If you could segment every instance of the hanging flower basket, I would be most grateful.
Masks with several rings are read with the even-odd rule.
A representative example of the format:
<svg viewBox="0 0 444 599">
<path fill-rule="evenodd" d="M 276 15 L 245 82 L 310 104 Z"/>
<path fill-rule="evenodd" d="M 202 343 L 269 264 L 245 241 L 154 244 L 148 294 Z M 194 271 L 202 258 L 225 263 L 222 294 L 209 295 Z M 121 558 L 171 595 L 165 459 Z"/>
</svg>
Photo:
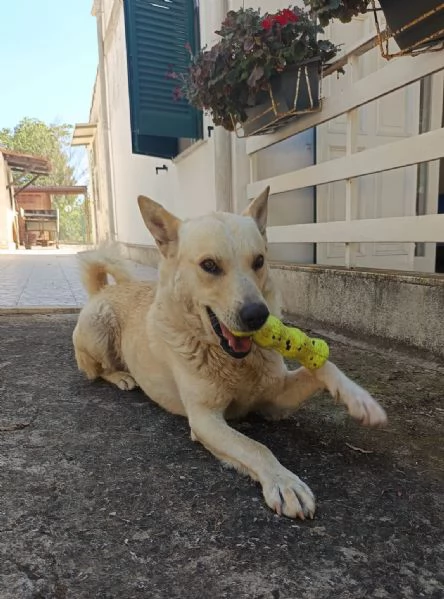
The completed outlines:
<svg viewBox="0 0 444 599">
<path fill-rule="evenodd" d="M 186 98 L 191 105 L 209 113 L 216 124 L 243 137 L 275 131 L 304 112 L 320 110 L 320 80 L 323 66 L 337 54 L 339 48 L 326 39 L 317 39 L 323 30 L 310 16 L 308 12 L 295 6 L 272 14 L 261 15 L 260 11 L 250 8 L 229 12 L 217 33 L 222 39 L 209 49 L 203 49 L 196 55 L 191 57 L 191 63 L 185 73 L 170 73 L 171 77 L 179 80 L 177 95 Z"/>
<path fill-rule="evenodd" d="M 312 15 L 317 17 L 322 26 L 328 25 L 331 20 L 337 19 L 344 23 L 350 22 L 352 18 L 370 11 L 374 12 L 380 50 L 383 57 L 388 59 L 399 56 L 434 50 L 441 50 L 444 46 L 444 0 L 379 0 L 380 10 L 376 5 L 374 0 L 304 0 Z M 387 25 L 387 30 L 383 33 L 378 16 L 382 9 Z M 389 52 L 389 39 L 394 39 L 401 51 Z"/>
<path fill-rule="evenodd" d="M 270 81 L 268 90 L 260 93 L 257 97 L 257 105 L 245 110 L 247 117 L 245 121 L 239 124 L 233 118 L 233 123 L 236 133 L 239 137 L 271 133 L 286 125 L 300 115 L 304 113 L 320 110 L 321 106 L 320 96 L 321 78 L 321 62 L 319 58 L 314 58 L 302 64 L 292 66 L 282 73 L 273 77 Z"/>
<path fill-rule="evenodd" d="M 422 0 L 414 2 L 407 2 L 403 0 L 378 0 L 385 17 L 387 25 L 387 31 L 384 37 L 379 26 L 377 11 L 375 11 L 376 22 L 380 46 L 384 58 L 391 58 L 397 56 L 427 51 L 437 48 L 437 44 L 443 45 L 444 39 L 444 0 Z M 388 48 L 390 36 L 394 38 L 401 51 L 390 53 Z"/>
</svg>

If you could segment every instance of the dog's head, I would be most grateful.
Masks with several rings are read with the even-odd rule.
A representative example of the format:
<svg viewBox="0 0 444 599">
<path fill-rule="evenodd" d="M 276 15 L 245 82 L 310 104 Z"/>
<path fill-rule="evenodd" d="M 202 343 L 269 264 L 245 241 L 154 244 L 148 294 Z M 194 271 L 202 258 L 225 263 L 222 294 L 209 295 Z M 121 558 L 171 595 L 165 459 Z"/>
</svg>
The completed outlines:
<svg viewBox="0 0 444 599">
<path fill-rule="evenodd" d="M 269 187 L 252 202 L 241 216 L 228 213 L 217 213 L 182 222 L 157 203 L 143 196 L 138 197 L 139 208 L 145 223 L 154 238 L 163 258 L 160 268 L 160 283 L 163 292 L 170 294 L 174 301 L 180 303 L 184 310 L 200 316 L 203 326 L 215 341 L 219 343 L 226 353 L 235 358 L 243 358 L 250 352 L 252 345 L 251 336 L 235 337 L 231 331 L 253 333 L 264 324 L 273 306 L 274 297 L 266 260 L 267 243 L 265 235 Z"/>
</svg>

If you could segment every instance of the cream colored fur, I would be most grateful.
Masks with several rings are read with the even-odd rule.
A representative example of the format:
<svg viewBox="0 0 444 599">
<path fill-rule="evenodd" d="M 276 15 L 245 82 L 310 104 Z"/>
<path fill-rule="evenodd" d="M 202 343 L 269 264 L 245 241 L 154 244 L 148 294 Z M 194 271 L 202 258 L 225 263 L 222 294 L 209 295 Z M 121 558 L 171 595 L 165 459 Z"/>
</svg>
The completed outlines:
<svg viewBox="0 0 444 599">
<path fill-rule="evenodd" d="M 182 222 L 149 198 L 139 197 L 139 206 L 145 223 L 155 239 L 162 256 L 158 283 L 134 282 L 117 259 L 109 259 L 104 252 L 93 253 L 83 260 L 84 279 L 90 298 L 80 314 L 73 336 L 76 357 L 79 368 L 91 379 L 101 377 L 127 391 L 138 385 L 153 400 L 170 412 L 188 417 L 192 439 L 200 442 L 219 459 L 260 482 L 267 505 L 278 513 L 291 517 L 313 517 L 315 506 L 314 496 L 306 484 L 281 464 L 268 448 L 231 428 L 226 421 L 233 417 L 241 417 L 254 410 L 275 417 L 296 410 L 300 404 L 317 392 L 325 389 L 346 406 L 351 416 L 366 425 L 374 426 L 386 423 L 386 413 L 368 393 L 350 380 L 330 361 L 314 372 L 301 368 L 295 371 L 288 371 L 280 354 L 254 346 L 247 357 L 238 360 L 224 352 L 207 314 L 207 305 L 228 328 L 239 329 L 239 309 L 245 300 L 266 302 L 271 312 L 279 316 L 279 307 L 267 264 L 255 272 L 252 266 L 255 257 L 266 252 L 265 234 L 268 194 L 268 188 L 249 207 L 242 216 L 226 213 L 218 213 Z M 207 259 L 215 260 L 224 272 L 219 275 L 205 273 L 200 264 Z M 106 285 L 106 273 L 112 275 L 118 284 Z"/>
</svg>

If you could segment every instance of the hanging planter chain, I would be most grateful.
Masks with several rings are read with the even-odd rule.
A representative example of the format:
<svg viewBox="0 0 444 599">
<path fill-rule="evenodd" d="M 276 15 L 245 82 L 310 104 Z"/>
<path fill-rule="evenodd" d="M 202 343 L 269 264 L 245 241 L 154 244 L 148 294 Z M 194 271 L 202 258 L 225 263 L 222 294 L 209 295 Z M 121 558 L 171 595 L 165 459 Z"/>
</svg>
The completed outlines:
<svg viewBox="0 0 444 599">
<path fill-rule="evenodd" d="M 377 33 L 378 44 L 382 57 L 388 60 L 397 57 L 404 56 L 409 54 L 414 55 L 426 52 L 435 51 L 441 51 L 444 47 L 444 41 L 437 39 L 444 35 L 444 28 L 422 39 L 409 47 L 394 53 L 389 53 L 389 41 L 397 35 L 406 31 L 432 16 L 444 11 L 444 2 L 438 6 L 420 16 L 394 32 L 387 29 L 382 33 L 378 17 L 378 10 L 375 5 L 375 0 L 371 0 L 372 8 L 374 16 Z M 440 44 L 437 48 L 430 47 L 433 44 Z M 430 44 L 429 46 L 421 47 L 425 45 Z"/>
</svg>

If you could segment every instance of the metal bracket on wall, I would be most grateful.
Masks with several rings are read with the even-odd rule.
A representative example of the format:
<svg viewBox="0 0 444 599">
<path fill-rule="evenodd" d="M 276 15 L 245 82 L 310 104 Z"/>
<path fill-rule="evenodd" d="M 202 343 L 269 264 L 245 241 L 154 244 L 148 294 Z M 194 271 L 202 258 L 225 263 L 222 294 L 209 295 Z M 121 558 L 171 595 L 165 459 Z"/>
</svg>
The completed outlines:
<svg viewBox="0 0 444 599">
<path fill-rule="evenodd" d="M 212 135 L 212 133 L 214 130 L 214 126 L 209 125 L 207 128 L 208 136 L 210 139 Z"/>
<path fill-rule="evenodd" d="M 41 174 L 37 174 L 28 181 L 28 182 L 18 189 L 16 189 L 14 194 L 15 196 L 22 192 L 28 187 L 32 185 L 37 179 L 40 175 Z M 13 183 L 12 185 L 8 186 L 8 188 L 11 187 L 13 187 Z"/>
<path fill-rule="evenodd" d="M 164 164 L 164 165 L 155 168 L 156 172 L 156 175 L 160 174 L 159 173 L 159 171 L 168 171 L 168 169 L 167 165 Z"/>
</svg>

